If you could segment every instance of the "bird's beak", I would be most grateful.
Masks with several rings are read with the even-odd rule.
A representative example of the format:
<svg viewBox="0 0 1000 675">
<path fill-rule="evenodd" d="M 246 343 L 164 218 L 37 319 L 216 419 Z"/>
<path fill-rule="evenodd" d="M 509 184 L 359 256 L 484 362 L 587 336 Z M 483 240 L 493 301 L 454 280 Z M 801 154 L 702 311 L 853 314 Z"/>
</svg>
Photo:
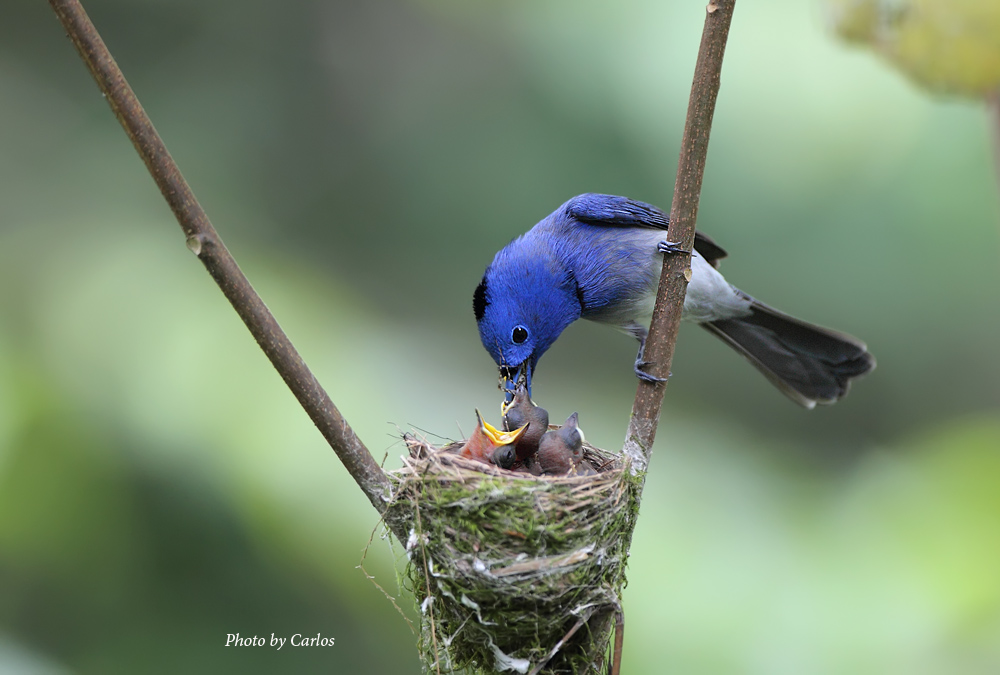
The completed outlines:
<svg viewBox="0 0 1000 675">
<path fill-rule="evenodd" d="M 504 366 L 500 366 L 500 387 L 505 393 L 505 401 L 508 405 L 513 401 L 517 386 L 519 382 L 523 381 L 529 397 L 531 394 L 531 364 L 527 360 L 515 369 L 510 367 Z"/>
<path fill-rule="evenodd" d="M 527 424 L 518 429 L 508 432 L 502 431 L 497 429 L 484 420 L 478 410 L 476 412 L 480 427 L 483 432 L 493 445 L 498 446 L 508 445 L 516 442 L 523 434 L 528 426 Z"/>
<path fill-rule="evenodd" d="M 566 421 L 563 427 L 575 428 L 578 433 L 579 433 L 581 440 L 585 442 L 586 440 L 583 430 L 578 423 L 578 413 L 574 412 Z"/>
</svg>

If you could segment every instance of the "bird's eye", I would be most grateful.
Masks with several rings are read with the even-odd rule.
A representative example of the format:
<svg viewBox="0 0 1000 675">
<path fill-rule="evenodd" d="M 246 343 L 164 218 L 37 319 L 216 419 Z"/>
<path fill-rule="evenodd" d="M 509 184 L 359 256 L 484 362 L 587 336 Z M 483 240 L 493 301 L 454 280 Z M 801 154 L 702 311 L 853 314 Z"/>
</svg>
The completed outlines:
<svg viewBox="0 0 1000 675">
<path fill-rule="evenodd" d="M 520 344 L 526 341 L 528 337 L 528 332 L 526 328 L 520 325 L 513 328 L 511 339 L 516 344 Z"/>
</svg>

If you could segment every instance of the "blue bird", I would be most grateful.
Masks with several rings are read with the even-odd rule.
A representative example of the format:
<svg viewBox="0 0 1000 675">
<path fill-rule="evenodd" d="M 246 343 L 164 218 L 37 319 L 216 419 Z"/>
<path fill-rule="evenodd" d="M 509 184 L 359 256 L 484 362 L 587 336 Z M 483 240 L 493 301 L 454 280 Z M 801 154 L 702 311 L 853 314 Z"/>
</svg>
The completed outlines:
<svg viewBox="0 0 1000 675">
<path fill-rule="evenodd" d="M 539 358 L 548 350 L 566 327 L 581 318 L 617 327 L 637 339 L 640 346 L 633 370 L 640 379 L 658 381 L 644 370 L 643 352 L 662 266 L 662 255 L 681 252 L 680 246 L 665 240 L 669 216 L 654 206 L 615 195 L 585 194 L 574 197 L 496 254 L 473 295 L 473 307 L 483 345 L 499 366 L 501 379 L 510 401 L 517 380 L 524 378 L 529 392 Z M 703 234 L 696 234 L 691 260 L 692 271 L 681 318 L 700 324 L 740 353 L 789 398 L 807 408 L 835 402 L 847 393 L 851 380 L 872 370 L 876 364 L 864 343 L 851 336 L 798 320 L 763 304 L 728 283 L 716 267 L 728 253 Z"/>
</svg>

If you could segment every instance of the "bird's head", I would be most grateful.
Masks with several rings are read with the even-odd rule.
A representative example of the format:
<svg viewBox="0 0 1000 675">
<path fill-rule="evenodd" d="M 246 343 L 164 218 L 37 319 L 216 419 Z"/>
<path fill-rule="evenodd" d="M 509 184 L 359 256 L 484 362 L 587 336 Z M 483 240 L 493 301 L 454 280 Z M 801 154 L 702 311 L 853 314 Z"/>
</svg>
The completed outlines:
<svg viewBox="0 0 1000 675">
<path fill-rule="evenodd" d="M 575 281 L 571 273 L 544 252 L 533 252 L 523 237 L 514 241 L 498 253 L 474 292 L 473 307 L 482 343 L 499 367 L 502 385 L 511 401 L 517 381 L 523 380 L 530 395 L 532 377 L 538 360 L 568 325 L 581 316 L 582 308 Z"/>
<path fill-rule="evenodd" d="M 556 432 L 559 436 L 562 442 L 572 451 L 573 455 L 577 457 L 581 456 L 583 444 L 585 441 L 585 437 L 582 428 L 579 427 L 578 418 L 578 414 L 574 412 L 569 417 L 561 428 Z"/>
</svg>

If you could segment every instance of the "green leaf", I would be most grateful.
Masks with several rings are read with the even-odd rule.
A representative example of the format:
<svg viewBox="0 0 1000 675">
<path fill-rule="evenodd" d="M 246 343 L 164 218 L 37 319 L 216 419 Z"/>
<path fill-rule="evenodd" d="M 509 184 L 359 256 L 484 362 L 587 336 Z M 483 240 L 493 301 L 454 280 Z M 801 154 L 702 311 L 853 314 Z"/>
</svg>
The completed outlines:
<svg viewBox="0 0 1000 675">
<path fill-rule="evenodd" d="M 933 92 L 957 94 L 979 99 L 997 91 L 1000 86 L 1000 3 L 995 0 L 826 0 L 835 31 L 847 41 L 865 44 L 889 60 L 913 80 Z"/>
</svg>

